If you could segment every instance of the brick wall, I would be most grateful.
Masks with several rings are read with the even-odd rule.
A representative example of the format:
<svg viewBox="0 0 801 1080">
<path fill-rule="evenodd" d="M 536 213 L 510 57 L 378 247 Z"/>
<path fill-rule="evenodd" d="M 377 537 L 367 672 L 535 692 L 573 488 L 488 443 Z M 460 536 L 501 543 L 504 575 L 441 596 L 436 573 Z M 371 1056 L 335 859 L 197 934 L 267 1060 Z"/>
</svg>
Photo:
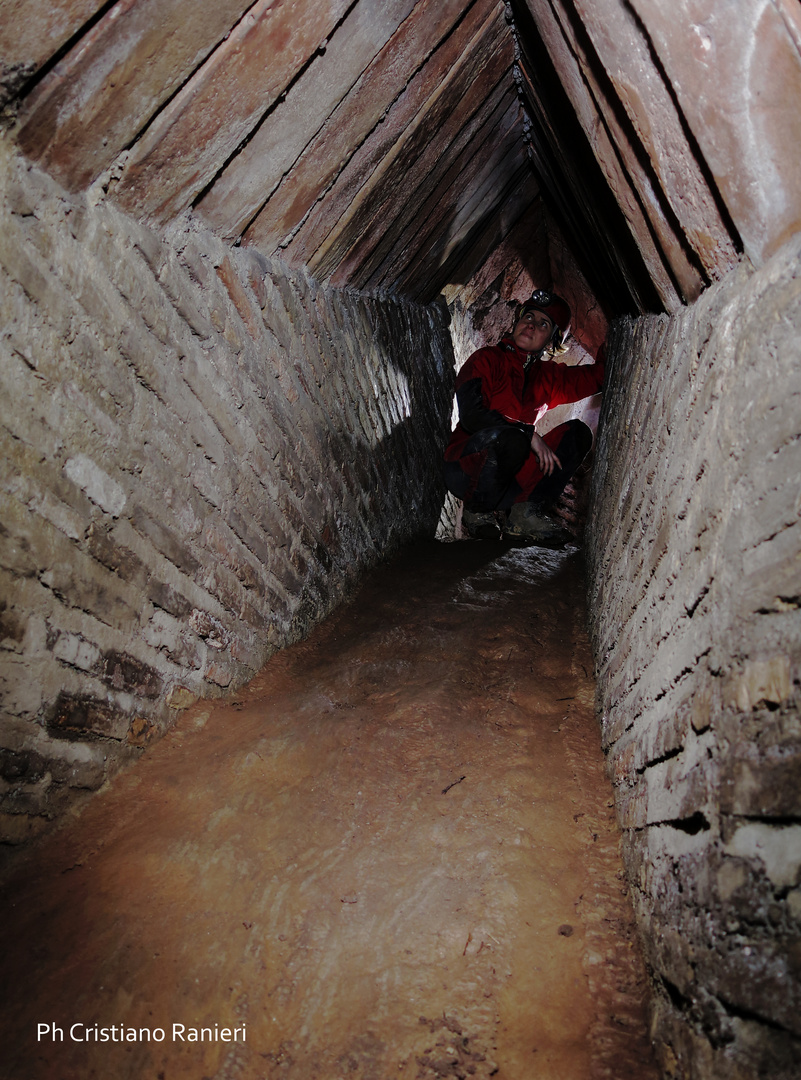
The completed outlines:
<svg viewBox="0 0 801 1080">
<path fill-rule="evenodd" d="M 228 248 L 188 222 L 162 238 L 96 199 L 73 198 L 0 145 L 0 306 L 0 688 L 3 714 L 0 759 L 0 837 L 15 842 L 34 833 L 82 791 L 95 789 L 118 763 L 134 756 L 198 696 L 212 696 L 242 685 L 276 649 L 301 635 L 345 596 L 362 570 L 402 542 L 435 528 L 443 499 L 438 467 L 451 405 L 453 356 L 443 311 L 332 291 L 251 252 Z"/>
<path fill-rule="evenodd" d="M 595 470 L 589 546 L 590 598 L 604 744 L 624 834 L 625 859 L 656 990 L 654 1029 L 668 1077 L 797 1077 L 801 1052 L 801 597 L 801 240 L 797 239 L 756 274 L 738 269 L 678 315 L 623 322 L 614 330 L 612 369 L 604 399 Z"/>
</svg>

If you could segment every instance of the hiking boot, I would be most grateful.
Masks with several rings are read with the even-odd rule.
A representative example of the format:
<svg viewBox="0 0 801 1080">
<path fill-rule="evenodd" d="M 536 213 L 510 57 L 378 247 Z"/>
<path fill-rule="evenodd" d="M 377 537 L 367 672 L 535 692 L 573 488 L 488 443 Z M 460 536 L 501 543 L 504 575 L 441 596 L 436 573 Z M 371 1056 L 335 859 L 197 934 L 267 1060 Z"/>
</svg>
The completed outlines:
<svg viewBox="0 0 801 1080">
<path fill-rule="evenodd" d="M 509 513 L 507 525 L 504 531 L 506 536 L 527 541 L 538 546 L 553 548 L 562 548 L 566 543 L 574 542 L 574 538 L 570 532 L 560 525 L 543 510 L 527 502 L 513 504 Z"/>
<path fill-rule="evenodd" d="M 471 512 L 465 506 L 463 510 L 462 521 L 470 537 L 475 539 L 498 540 L 501 536 L 501 528 L 493 512 Z"/>
</svg>

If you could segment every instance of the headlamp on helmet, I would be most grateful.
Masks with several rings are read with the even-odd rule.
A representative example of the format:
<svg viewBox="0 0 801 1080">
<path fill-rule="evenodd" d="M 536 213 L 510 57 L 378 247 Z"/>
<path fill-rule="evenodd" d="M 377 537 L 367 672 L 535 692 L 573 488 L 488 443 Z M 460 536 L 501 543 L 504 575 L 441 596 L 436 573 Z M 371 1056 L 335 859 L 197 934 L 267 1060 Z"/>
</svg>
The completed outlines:
<svg viewBox="0 0 801 1080">
<path fill-rule="evenodd" d="M 515 324 L 528 313 L 533 310 L 539 310 L 546 314 L 554 324 L 554 331 L 550 344 L 558 347 L 569 329 L 571 316 L 570 309 L 566 301 L 556 294 L 543 289 L 537 289 L 530 298 L 519 305 L 515 317 Z"/>
</svg>

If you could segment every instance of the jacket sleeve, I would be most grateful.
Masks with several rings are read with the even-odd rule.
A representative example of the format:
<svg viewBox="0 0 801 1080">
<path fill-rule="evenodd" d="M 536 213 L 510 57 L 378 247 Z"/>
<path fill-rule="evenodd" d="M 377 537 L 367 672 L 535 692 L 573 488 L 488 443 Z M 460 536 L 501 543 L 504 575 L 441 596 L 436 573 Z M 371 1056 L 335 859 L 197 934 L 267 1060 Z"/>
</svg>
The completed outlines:
<svg viewBox="0 0 801 1080">
<path fill-rule="evenodd" d="M 465 430 L 472 434 L 485 428 L 504 425 L 519 426 L 498 411 L 490 408 L 485 404 L 481 378 L 475 377 L 464 382 L 457 388 L 456 395 L 460 423 Z"/>
<path fill-rule="evenodd" d="M 530 433 L 534 430 L 532 426 L 510 418 L 491 406 L 493 394 L 493 371 L 491 358 L 481 350 L 471 356 L 457 376 L 456 397 L 460 425 L 471 434 L 489 427 L 507 426 L 521 429 Z"/>
</svg>

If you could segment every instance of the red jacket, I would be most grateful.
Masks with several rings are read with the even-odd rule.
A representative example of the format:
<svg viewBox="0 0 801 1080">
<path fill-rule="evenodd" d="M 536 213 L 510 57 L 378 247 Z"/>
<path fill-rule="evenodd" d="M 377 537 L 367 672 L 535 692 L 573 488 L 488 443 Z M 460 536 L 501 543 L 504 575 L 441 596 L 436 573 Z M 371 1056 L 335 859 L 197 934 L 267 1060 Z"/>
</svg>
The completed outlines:
<svg viewBox="0 0 801 1080">
<path fill-rule="evenodd" d="M 465 444 L 473 433 L 487 427 L 511 425 L 533 433 L 535 423 L 553 406 L 574 402 L 597 393 L 602 385 L 605 365 L 603 347 L 599 352 L 599 359 L 591 365 L 570 366 L 550 360 L 532 359 L 515 345 L 511 336 L 506 336 L 497 345 L 480 349 L 469 358 L 457 375 L 456 390 L 459 419 L 445 453 L 446 460 L 458 460 Z"/>
</svg>

